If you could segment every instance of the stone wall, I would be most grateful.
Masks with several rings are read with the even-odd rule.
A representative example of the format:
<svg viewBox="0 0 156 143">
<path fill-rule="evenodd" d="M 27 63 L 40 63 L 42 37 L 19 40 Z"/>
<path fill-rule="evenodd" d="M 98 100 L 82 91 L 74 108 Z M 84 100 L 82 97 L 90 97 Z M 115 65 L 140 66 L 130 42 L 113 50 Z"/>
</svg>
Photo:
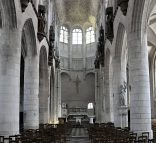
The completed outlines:
<svg viewBox="0 0 156 143">
<path fill-rule="evenodd" d="M 93 73 L 92 73 L 85 75 L 86 74 L 82 71 L 78 72 L 71 72 L 70 77 L 68 74 L 64 73 L 61 74 L 61 89 L 62 103 L 66 103 L 68 106 L 69 107 L 86 107 L 86 109 L 89 102 L 94 103 L 95 101 L 95 77 Z"/>
</svg>

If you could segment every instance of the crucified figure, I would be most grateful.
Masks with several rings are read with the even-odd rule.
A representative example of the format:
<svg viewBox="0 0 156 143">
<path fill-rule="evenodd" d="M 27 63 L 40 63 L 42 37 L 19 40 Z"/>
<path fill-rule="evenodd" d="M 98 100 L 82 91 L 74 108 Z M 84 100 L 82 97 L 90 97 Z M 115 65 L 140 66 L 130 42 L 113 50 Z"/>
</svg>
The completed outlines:
<svg viewBox="0 0 156 143">
<path fill-rule="evenodd" d="M 79 85 L 81 82 L 79 79 L 78 74 L 75 82 L 74 80 L 76 87 L 76 91 L 78 95 L 79 93 Z"/>
</svg>

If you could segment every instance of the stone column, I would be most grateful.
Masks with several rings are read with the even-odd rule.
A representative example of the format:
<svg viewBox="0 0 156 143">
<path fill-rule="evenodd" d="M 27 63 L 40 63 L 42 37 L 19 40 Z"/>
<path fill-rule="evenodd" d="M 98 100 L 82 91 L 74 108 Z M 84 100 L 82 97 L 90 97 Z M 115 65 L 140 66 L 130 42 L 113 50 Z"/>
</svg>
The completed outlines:
<svg viewBox="0 0 156 143">
<path fill-rule="evenodd" d="M 120 60 L 119 58 L 117 59 L 114 58 L 113 61 L 113 82 L 112 80 L 113 84 L 113 94 L 112 92 L 113 96 L 113 102 L 114 106 L 113 104 L 114 110 L 114 123 L 116 127 L 121 127 L 120 117 L 119 108 L 118 110 L 119 106 L 119 92 L 120 82 L 121 84 L 120 80 L 121 74 L 120 76 L 121 72 L 121 68 L 120 70 L 121 66 Z"/>
<path fill-rule="evenodd" d="M 156 108 L 156 87 L 155 89 L 156 85 L 156 59 L 154 62 L 154 66 L 153 70 L 154 70 L 153 72 L 153 76 L 154 78 L 150 80 L 154 80 L 153 85 L 153 95 L 151 99 L 151 101 L 153 105 L 153 109 L 154 111 L 153 112 L 155 113 L 152 113 L 153 118 L 156 118 L 156 113 L 154 112 Z M 154 75 L 155 75 L 155 76 L 154 77 Z M 151 105 L 151 107 L 152 107 L 152 106 Z"/>
<path fill-rule="evenodd" d="M 68 53 L 69 58 L 68 56 L 69 60 L 69 66 L 68 66 L 70 70 L 72 67 L 72 30 L 70 28 L 69 32 L 69 36 L 70 35 L 68 39 L 69 43 L 68 49 L 69 55 Z"/>
<path fill-rule="evenodd" d="M 50 95 L 48 98 L 48 123 L 53 123 L 51 122 L 50 113 Z"/>
<path fill-rule="evenodd" d="M 121 65 L 121 62 L 120 57 L 117 57 L 113 59 L 113 69 L 114 67 L 113 72 L 113 95 L 114 111 L 114 123 L 116 127 L 122 127 L 126 125 L 127 127 L 128 125 L 128 120 L 127 115 L 128 117 L 128 111 L 124 108 L 127 108 L 127 100 L 126 93 L 125 91 L 124 98 L 124 103 L 125 101 L 124 105 L 121 105 L 121 100 L 120 96 L 121 92 L 121 88 L 120 86 L 124 84 L 124 80 L 126 83 L 125 75 L 126 77 L 126 70 L 125 66 Z M 122 112 L 124 112 L 124 120 L 123 119 L 123 114 Z M 123 121 L 125 122 L 124 124 Z M 125 112 L 127 111 L 127 113 Z M 123 108 L 123 111 L 122 110 Z"/>
<path fill-rule="evenodd" d="M 49 101 L 48 103 L 48 98 L 44 99 L 44 103 L 43 101 L 44 105 L 44 108 L 43 106 L 38 108 L 40 109 L 39 115 L 40 119 L 39 117 L 39 123 L 44 123 L 44 124 L 48 123 L 48 106 L 47 108 Z M 42 104 L 41 101 L 40 103 Z M 42 99 L 41 98 L 41 100 L 42 100 Z"/>
<path fill-rule="evenodd" d="M 127 72 L 127 62 L 126 57 L 122 57 L 121 73 L 121 84 L 124 85 L 125 83 L 125 89 L 126 87 L 125 91 L 124 96 L 125 101 L 125 105 L 120 106 L 122 105 L 120 105 L 119 112 L 120 110 L 120 114 L 121 126 L 123 128 L 128 127 L 128 96 L 127 91 L 128 93 L 127 88 L 128 90 L 127 86 L 130 86 L 128 85 L 127 84 L 127 75 L 128 77 Z"/>
<path fill-rule="evenodd" d="M 148 59 L 150 60 L 149 63 L 150 64 L 149 67 L 150 83 L 150 87 L 152 88 L 150 88 L 151 102 L 151 118 L 155 120 L 152 121 L 155 121 L 156 115 L 155 111 L 156 101 L 155 94 L 156 96 L 155 84 L 156 78 L 155 74 L 156 76 L 156 70 L 155 72 L 156 67 L 156 63 L 155 58 L 153 59 Z"/>
<path fill-rule="evenodd" d="M 86 62 L 87 55 L 86 50 L 86 32 L 82 31 L 82 38 L 83 36 L 82 43 L 82 48 L 83 62 L 83 68 L 85 69 L 87 67 Z"/>
<path fill-rule="evenodd" d="M 49 86 L 46 84 L 48 86 L 46 87 L 40 87 L 39 92 L 39 123 L 45 123 L 43 124 L 48 123 L 48 104 L 49 106 L 48 101 L 48 94 L 47 96 L 48 93 L 46 88 Z M 43 84 L 42 86 L 44 86 Z"/>
<path fill-rule="evenodd" d="M 130 80 L 131 89 L 130 106 L 130 126 L 131 130 L 139 134 L 141 134 L 141 132 L 145 132 L 145 131 L 150 133 L 150 138 L 152 138 L 151 121 L 151 111 L 150 92 L 149 72 L 148 56 L 147 45 L 147 36 L 145 32 L 142 39 L 141 38 L 137 33 L 138 32 L 134 33 L 129 33 L 128 38 L 129 60 Z"/>
<path fill-rule="evenodd" d="M 58 117 L 61 117 L 61 108 L 62 110 L 61 101 L 61 77 L 60 72 L 61 74 L 60 69 L 57 69 L 57 90 L 58 104 Z"/>
<path fill-rule="evenodd" d="M 0 80 L 1 78 L 0 87 L 0 135 L 4 135 L 5 136 L 19 133 L 19 102 L 20 82 L 20 67 L 21 47 L 21 33 L 22 32 L 17 29 L 12 30 L 8 28 L 9 29 L 0 30 L 1 35 L 0 38 Z"/>
<path fill-rule="evenodd" d="M 51 67 L 49 67 L 48 70 L 48 123 L 52 123 L 51 120 Z"/>
<path fill-rule="evenodd" d="M 100 101 L 99 100 L 100 96 L 98 95 L 100 95 L 99 82 L 99 69 L 96 69 L 95 74 L 95 110 L 96 122 L 99 123 L 100 121 L 100 110 L 99 112 L 100 106 Z"/>
<path fill-rule="evenodd" d="M 58 69 L 56 69 L 55 74 L 55 82 L 54 86 L 55 84 L 54 89 L 54 100 L 53 98 L 54 106 L 54 122 L 55 124 L 58 123 L 58 117 L 61 117 L 61 87 L 60 89 L 61 80 L 60 75 L 61 77 L 60 72 L 60 70 Z"/>
<path fill-rule="evenodd" d="M 24 86 L 24 128 L 27 129 L 37 129 L 39 126 L 39 92 L 39 65 L 38 67 L 39 60 L 36 55 L 36 57 L 26 57 L 25 60 L 25 69 Z"/>
<path fill-rule="evenodd" d="M 39 123 L 48 123 L 48 109 L 49 103 L 48 105 L 49 89 L 49 78 L 48 67 L 46 66 L 46 62 L 44 63 L 45 65 L 41 64 L 41 60 L 43 60 L 43 56 L 42 58 L 43 55 L 40 55 L 39 76 L 40 76 L 39 79 Z"/>
<path fill-rule="evenodd" d="M 106 65 L 104 68 L 104 88 L 103 86 L 104 90 L 104 98 L 103 96 L 104 104 L 106 104 L 102 106 L 104 106 L 103 121 L 103 122 L 107 123 L 108 122 L 114 122 L 112 118 L 113 114 L 112 107 L 113 109 L 113 97 L 110 90 L 112 89 L 110 87 L 111 83 L 110 78 L 110 74 L 109 65 Z"/>
<path fill-rule="evenodd" d="M 99 108 L 100 117 L 100 121 L 101 123 L 104 122 L 104 118 L 105 114 L 104 116 L 105 104 L 104 89 L 104 67 L 101 66 L 100 69 L 100 73 L 99 78 L 100 84 L 99 82 L 100 86 L 100 92 L 99 99 L 100 105 L 99 103 L 100 109 Z"/>
<path fill-rule="evenodd" d="M 51 98 L 50 97 L 51 102 L 50 100 L 51 104 L 50 102 L 51 107 L 49 108 L 51 108 L 50 119 L 50 123 L 54 123 L 55 119 L 55 115 L 54 106 L 55 105 L 54 102 L 55 95 L 54 97 L 55 93 L 54 87 L 55 83 L 55 80 L 52 74 L 51 76 L 51 88 L 50 86 L 51 90 L 51 94 L 50 92 L 51 96 L 50 94 Z"/>
<path fill-rule="evenodd" d="M 126 106 L 122 106 L 120 107 L 119 108 L 119 113 L 120 117 L 121 127 L 122 128 L 128 127 L 128 107 Z"/>
<path fill-rule="evenodd" d="M 58 103 L 57 90 L 57 71 L 55 71 L 55 77 L 54 81 L 55 79 L 54 84 L 54 96 L 53 100 L 54 106 L 52 107 L 54 107 L 53 109 L 54 113 L 53 111 L 54 115 L 54 123 L 55 125 L 58 121 Z"/>
</svg>

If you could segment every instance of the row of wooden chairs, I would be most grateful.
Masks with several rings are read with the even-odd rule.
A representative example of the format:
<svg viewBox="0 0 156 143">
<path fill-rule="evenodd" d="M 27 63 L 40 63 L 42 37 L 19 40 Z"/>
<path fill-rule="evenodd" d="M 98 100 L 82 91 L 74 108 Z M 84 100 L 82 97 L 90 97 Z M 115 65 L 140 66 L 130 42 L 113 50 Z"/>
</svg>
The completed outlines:
<svg viewBox="0 0 156 143">
<path fill-rule="evenodd" d="M 152 127 L 153 133 L 153 137 L 156 141 L 156 124 L 153 124 Z"/>
<path fill-rule="evenodd" d="M 67 124 L 61 124 L 56 125 L 52 124 L 40 124 L 39 129 L 32 129 L 26 130 L 22 133 L 19 135 L 10 136 L 7 138 L 3 137 L 5 136 L 0 136 L 0 143 L 64 143 L 66 142 L 66 138 L 71 131 L 71 125 Z"/>
<path fill-rule="evenodd" d="M 89 137 L 91 141 L 91 143 L 153 143 L 155 142 L 154 139 L 149 139 L 149 132 L 143 132 L 141 136 L 137 136 L 137 133 L 135 133 L 131 132 L 128 128 L 123 128 L 123 129 L 119 127 L 115 127 L 113 123 L 101 123 L 103 124 L 98 124 L 90 125 L 88 128 Z"/>
</svg>

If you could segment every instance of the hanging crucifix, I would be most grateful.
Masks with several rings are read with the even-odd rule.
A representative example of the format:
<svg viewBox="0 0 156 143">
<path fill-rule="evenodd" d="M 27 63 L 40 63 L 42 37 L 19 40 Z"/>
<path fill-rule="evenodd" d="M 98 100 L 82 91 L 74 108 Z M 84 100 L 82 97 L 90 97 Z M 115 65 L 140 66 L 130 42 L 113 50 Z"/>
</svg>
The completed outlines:
<svg viewBox="0 0 156 143">
<path fill-rule="evenodd" d="M 74 80 L 76 87 L 76 91 L 78 95 L 79 93 L 79 85 L 81 82 L 78 76 L 78 74 L 75 82 Z"/>
</svg>

